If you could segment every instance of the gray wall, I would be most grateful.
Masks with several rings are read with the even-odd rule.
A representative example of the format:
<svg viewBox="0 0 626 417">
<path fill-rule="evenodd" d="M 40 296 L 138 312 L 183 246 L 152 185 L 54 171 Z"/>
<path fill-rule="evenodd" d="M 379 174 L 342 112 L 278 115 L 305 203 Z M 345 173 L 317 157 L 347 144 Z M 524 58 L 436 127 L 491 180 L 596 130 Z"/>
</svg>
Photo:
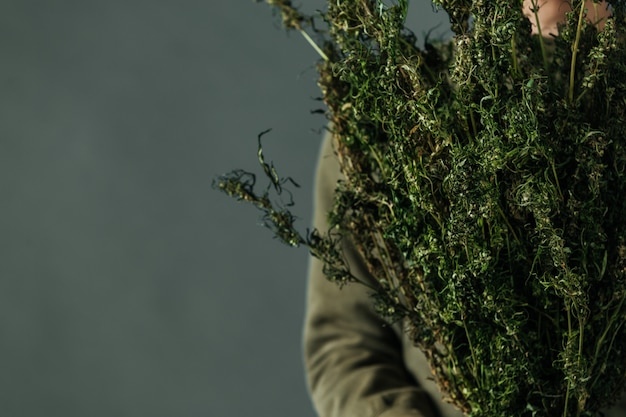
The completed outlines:
<svg viewBox="0 0 626 417">
<path fill-rule="evenodd" d="M 0 4 L 0 372 L 0 415 L 12 416 L 80 417 L 167 416 L 314 416 L 304 385 L 300 348 L 307 252 L 282 246 L 259 224 L 257 211 L 210 189 L 212 178 L 237 167 L 257 171 L 256 136 L 263 129 L 274 128 L 264 139 L 266 157 L 303 186 L 295 195 L 301 228 L 306 228 L 310 219 L 312 175 L 324 117 L 308 113 L 318 107 L 314 53 L 296 33 L 286 34 L 268 7 L 247 1 L 141 0 L 3 0 Z M 429 29 L 435 25 L 428 2 L 419 3 L 428 14 L 418 13 Z M 322 0 L 304 2 L 308 11 L 324 5 Z"/>
</svg>

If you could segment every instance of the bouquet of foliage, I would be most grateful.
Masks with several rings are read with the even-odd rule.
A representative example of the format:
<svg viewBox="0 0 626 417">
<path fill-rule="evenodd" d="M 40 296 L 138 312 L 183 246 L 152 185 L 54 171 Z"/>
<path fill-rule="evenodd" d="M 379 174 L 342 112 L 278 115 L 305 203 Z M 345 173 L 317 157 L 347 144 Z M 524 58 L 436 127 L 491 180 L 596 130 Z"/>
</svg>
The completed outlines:
<svg viewBox="0 0 626 417">
<path fill-rule="evenodd" d="M 381 285 L 373 289 L 380 312 L 412 324 L 412 339 L 426 353 L 441 391 L 469 416 L 595 416 L 622 395 L 626 382 L 626 104 L 626 1 L 609 1 L 613 12 L 602 32 L 585 21 L 584 1 L 574 0 L 566 22 L 552 40 L 533 35 L 520 0 L 441 0 L 433 2 L 449 14 L 455 36 L 451 42 L 416 47 L 416 38 L 404 25 L 408 0 L 332 0 L 322 17 L 326 29 L 317 29 L 311 17 L 301 15 L 288 1 L 266 0 L 280 10 L 285 25 L 305 33 L 306 28 L 321 37 L 319 79 L 344 179 L 338 183 L 328 231 L 297 232 L 289 206 L 270 196 L 270 191 L 282 192 L 285 182 L 259 152 L 259 159 L 272 184 L 265 192 L 255 193 L 252 175 L 239 170 L 218 179 L 216 185 L 228 194 L 253 203 L 264 211 L 266 222 L 286 244 L 308 246 L 313 255 L 323 260 L 328 278 L 341 284 L 357 280 L 345 264 L 338 243 L 339 236 L 350 236 Z"/>
</svg>

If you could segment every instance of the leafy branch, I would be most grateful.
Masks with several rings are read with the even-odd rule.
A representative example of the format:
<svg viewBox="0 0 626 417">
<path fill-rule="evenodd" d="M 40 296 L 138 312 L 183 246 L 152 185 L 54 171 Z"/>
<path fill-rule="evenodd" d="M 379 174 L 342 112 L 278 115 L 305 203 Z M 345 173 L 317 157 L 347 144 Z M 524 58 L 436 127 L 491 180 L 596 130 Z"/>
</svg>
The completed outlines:
<svg viewBox="0 0 626 417">
<path fill-rule="evenodd" d="M 450 41 L 427 42 L 424 48 L 417 47 L 417 38 L 405 25 L 408 1 L 332 0 L 321 17 L 326 24 L 324 32 L 313 27 L 313 18 L 300 14 L 289 1 L 268 0 L 281 14 L 285 27 L 302 31 L 307 27 L 320 37 L 319 82 L 344 180 L 338 184 L 328 232 L 297 233 L 289 209 L 293 203 L 285 186 L 296 185 L 290 178 L 282 179 L 264 158 L 259 141 L 258 158 L 270 184 L 264 192 L 255 192 L 255 176 L 238 170 L 217 180 L 216 187 L 263 210 L 265 222 L 280 240 L 292 246 L 303 245 L 324 262 L 328 278 L 342 285 L 356 280 L 345 261 L 341 243 L 349 237 L 380 284 L 373 289 L 381 312 L 405 319 L 411 326 L 410 338 L 425 352 L 443 395 L 469 416 L 598 416 L 600 409 L 613 403 L 626 387 L 626 255 L 626 167 L 626 1 L 609 1 L 613 15 L 600 33 L 587 19 L 583 0 L 572 1 L 572 11 L 549 47 L 541 37 L 531 36 L 530 21 L 509 1 L 440 0 L 433 2 L 449 15 L 455 37 Z M 279 196 L 289 195 L 285 204 Z"/>
</svg>

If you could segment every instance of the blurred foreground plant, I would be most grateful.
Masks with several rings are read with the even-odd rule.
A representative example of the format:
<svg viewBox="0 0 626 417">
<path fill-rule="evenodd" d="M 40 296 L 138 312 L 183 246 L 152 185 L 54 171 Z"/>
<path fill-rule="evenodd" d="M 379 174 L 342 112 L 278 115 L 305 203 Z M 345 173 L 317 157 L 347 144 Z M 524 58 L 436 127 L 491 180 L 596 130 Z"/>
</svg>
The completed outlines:
<svg viewBox="0 0 626 417">
<path fill-rule="evenodd" d="M 282 193 L 284 181 L 265 160 L 259 147 L 259 159 L 272 184 L 264 193 L 254 193 L 254 177 L 240 170 L 217 179 L 216 186 L 234 197 L 253 203 L 264 211 L 266 222 L 281 240 L 293 246 L 305 244 L 314 256 L 324 260 L 327 277 L 340 284 L 358 280 L 345 264 L 337 242 L 340 236 L 350 235 L 381 285 L 373 289 L 381 314 L 407 319 L 412 326 L 411 338 L 427 355 L 442 393 L 469 416 L 597 416 L 600 408 L 611 404 L 622 394 L 626 381 L 626 218 L 626 53 L 624 41 L 626 1 L 610 1 L 613 13 L 602 33 L 585 21 L 584 1 L 575 0 L 558 37 L 551 40 L 530 35 L 530 24 L 522 12 L 522 1 L 440 0 L 434 3 L 449 13 L 454 33 L 453 42 L 416 47 L 416 37 L 404 27 L 408 0 L 332 0 L 322 17 L 327 27 L 320 31 L 288 1 L 266 0 L 281 12 L 285 26 L 301 31 L 312 30 L 325 39 L 320 51 L 319 78 L 344 179 L 337 186 L 335 207 L 329 215 L 331 230 L 301 234 L 295 229 L 288 205 L 270 199 L 270 189 Z"/>
</svg>

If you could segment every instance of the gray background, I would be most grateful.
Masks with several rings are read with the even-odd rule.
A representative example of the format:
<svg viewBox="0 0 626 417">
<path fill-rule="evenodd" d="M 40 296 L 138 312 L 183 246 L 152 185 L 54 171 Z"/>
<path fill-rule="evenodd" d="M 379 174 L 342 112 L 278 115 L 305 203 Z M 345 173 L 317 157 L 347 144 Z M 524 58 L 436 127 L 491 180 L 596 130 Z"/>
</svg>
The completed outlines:
<svg viewBox="0 0 626 417">
<path fill-rule="evenodd" d="M 256 135 L 269 127 L 274 130 L 264 138 L 265 152 L 283 175 L 291 176 L 303 186 L 295 194 L 301 229 L 309 225 L 313 168 L 325 118 L 309 112 L 319 107 L 315 68 L 316 54 L 297 33 L 286 34 L 267 6 L 246 1 L 143 0 L 2 0 L 0 9 L 0 416 L 156 416 L 314 416 L 305 388 L 300 349 L 307 256 L 305 249 L 294 250 L 277 243 L 259 223 L 259 212 L 210 189 L 216 175 L 238 167 L 259 172 L 256 156 Z M 420 19 L 425 31 L 446 20 L 442 13 L 433 17 L 429 1 L 411 5 L 415 23 Z M 303 2 L 307 11 L 324 6 L 320 0 Z"/>
</svg>

